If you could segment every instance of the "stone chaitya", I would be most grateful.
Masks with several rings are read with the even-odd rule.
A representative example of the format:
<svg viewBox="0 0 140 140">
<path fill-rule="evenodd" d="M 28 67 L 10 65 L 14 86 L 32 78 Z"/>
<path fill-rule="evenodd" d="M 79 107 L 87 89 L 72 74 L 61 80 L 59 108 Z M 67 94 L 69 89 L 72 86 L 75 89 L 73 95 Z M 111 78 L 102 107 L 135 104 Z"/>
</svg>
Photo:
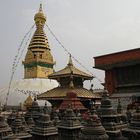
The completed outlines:
<svg viewBox="0 0 140 140">
<path fill-rule="evenodd" d="M 23 120 L 20 114 L 18 113 L 17 113 L 16 117 L 13 123 L 12 122 L 12 127 L 11 125 L 13 133 L 15 134 L 18 139 L 31 140 L 32 135 L 28 133 L 26 127 L 23 123 L 22 120 Z"/>
<path fill-rule="evenodd" d="M 121 130 L 122 129 L 127 127 L 127 117 L 125 113 L 123 113 L 122 105 L 121 104 L 120 99 L 118 99 L 117 113 L 118 113 Z"/>
<path fill-rule="evenodd" d="M 32 101 L 32 106 L 30 107 L 25 115 L 25 120 L 27 121 L 32 115 L 32 117 L 34 120 L 35 121 L 40 117 L 41 113 L 40 110 L 41 112 L 41 110 L 35 97 L 33 103 Z"/>
<path fill-rule="evenodd" d="M 31 132 L 31 133 L 33 136 L 33 140 L 40 140 L 38 139 L 43 140 L 57 140 L 58 138 L 58 132 L 56 127 L 54 127 L 53 123 L 50 119 L 50 114 L 49 116 L 47 112 L 43 112 L 45 113 L 42 113 L 40 117 L 36 122 L 36 123 Z"/>
<path fill-rule="evenodd" d="M 106 90 L 103 94 L 102 100 L 101 101 L 101 105 L 98 111 L 101 119 L 102 124 L 106 130 L 106 132 L 109 136 L 109 140 L 123 140 L 127 139 L 123 137 L 121 133 L 121 131 L 122 127 L 123 129 L 122 124 L 120 120 L 120 115 L 116 112 L 118 111 L 114 109 L 112 105 L 111 100 L 110 101 L 108 93 Z"/>
<path fill-rule="evenodd" d="M 77 95 L 75 91 L 74 92 L 73 81 L 71 81 L 70 84 L 70 88 L 66 95 L 66 96 L 63 101 L 59 107 L 59 110 L 62 111 L 66 110 L 69 104 L 71 104 L 71 108 L 72 108 L 75 113 L 77 109 L 78 110 L 81 112 L 82 112 L 87 110 L 81 102 L 79 98 L 77 98 Z"/>
<path fill-rule="evenodd" d="M 11 126 L 13 121 L 15 120 L 16 116 L 16 111 L 13 110 L 11 114 L 8 116 L 7 121 L 8 125 Z"/>
<path fill-rule="evenodd" d="M 137 107 L 135 112 L 134 113 L 130 123 L 128 126 L 128 128 L 124 129 L 122 132 L 124 136 L 128 137 L 129 140 L 140 140 L 140 108 L 138 107 Z"/>
<path fill-rule="evenodd" d="M 29 128 L 29 131 L 32 131 L 32 129 L 35 125 L 35 123 L 32 117 L 33 116 L 30 116 L 27 121 L 27 124 Z"/>
<path fill-rule="evenodd" d="M 64 115 L 59 125 L 58 124 L 58 128 L 59 140 L 79 140 L 81 128 L 82 127 L 80 122 L 77 118 L 75 114 L 71 108 L 71 105 L 69 105 L 69 106 L 66 110 Z"/>
<path fill-rule="evenodd" d="M 105 129 L 102 125 L 100 119 L 97 114 L 95 110 L 92 110 L 92 112 L 89 112 L 87 117 L 85 119 L 84 117 L 85 124 L 84 122 L 84 127 L 82 128 L 81 133 L 80 140 L 108 140 L 109 137 L 108 136 L 106 133 Z"/>
<path fill-rule="evenodd" d="M 5 120 L 5 117 L 0 114 L 0 140 L 13 140 L 11 139 L 16 140 L 16 138 L 12 131 L 12 130 L 9 126 Z"/>
</svg>

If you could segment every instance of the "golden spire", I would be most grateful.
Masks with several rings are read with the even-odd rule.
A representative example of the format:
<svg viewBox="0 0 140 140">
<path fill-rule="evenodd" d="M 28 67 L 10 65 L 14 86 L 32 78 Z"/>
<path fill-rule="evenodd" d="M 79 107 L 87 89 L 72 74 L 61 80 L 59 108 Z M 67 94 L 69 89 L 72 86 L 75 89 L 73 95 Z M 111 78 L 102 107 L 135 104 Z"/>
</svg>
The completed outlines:
<svg viewBox="0 0 140 140">
<path fill-rule="evenodd" d="M 35 14 L 34 19 L 36 25 L 36 29 L 34 34 L 30 42 L 27 53 L 26 52 L 25 61 L 22 63 L 24 64 L 25 72 L 24 77 L 27 78 L 47 78 L 48 76 L 49 75 L 53 73 L 53 68 L 54 62 L 53 57 L 51 53 L 51 51 L 47 37 L 43 29 L 46 21 L 46 17 L 44 13 L 43 14 L 42 5 L 41 3 L 38 12 Z"/>
<path fill-rule="evenodd" d="M 41 3 L 39 9 L 38 13 L 35 14 L 34 18 L 37 28 L 41 26 L 41 27 L 44 26 L 44 25 L 46 21 L 46 17 L 43 12 L 42 8 L 42 4 Z"/>
</svg>

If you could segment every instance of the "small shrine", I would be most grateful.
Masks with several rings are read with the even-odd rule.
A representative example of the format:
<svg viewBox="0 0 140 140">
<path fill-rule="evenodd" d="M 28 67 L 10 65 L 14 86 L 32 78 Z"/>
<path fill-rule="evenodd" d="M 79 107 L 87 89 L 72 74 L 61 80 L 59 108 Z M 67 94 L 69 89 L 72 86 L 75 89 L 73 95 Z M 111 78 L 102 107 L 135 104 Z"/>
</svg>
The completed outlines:
<svg viewBox="0 0 140 140">
<path fill-rule="evenodd" d="M 59 107 L 59 110 L 62 111 L 66 110 L 69 105 L 71 105 L 71 107 L 75 113 L 78 109 L 81 113 L 82 112 L 87 110 L 81 102 L 79 98 L 77 98 L 77 95 L 75 91 L 74 92 L 73 81 L 71 81 L 70 86 L 71 86 L 69 91 L 68 91 L 66 96 L 63 101 Z"/>
<path fill-rule="evenodd" d="M 53 140 L 51 139 L 55 140 L 58 140 L 58 133 L 57 129 L 53 124 L 53 123 L 50 119 L 50 114 L 49 116 L 47 112 L 43 112 L 45 113 L 42 113 L 40 117 L 36 122 L 36 123 L 31 132 L 31 133 L 33 136 L 33 140 L 40 140 L 38 139 L 43 140 Z"/>
<path fill-rule="evenodd" d="M 11 128 L 12 126 L 12 130 L 15 135 L 18 139 L 29 140 L 31 139 L 32 135 L 28 133 L 25 125 L 23 124 L 21 115 L 18 113 L 17 114 L 17 115 L 14 121 L 14 123 L 13 121 Z"/>
<path fill-rule="evenodd" d="M 83 129 L 82 127 L 81 133 L 80 140 L 108 140 L 109 137 L 108 136 L 106 133 L 105 129 L 102 125 L 100 119 L 97 114 L 95 110 L 92 110 L 92 111 L 88 113 L 87 117 L 84 118 L 85 123 L 84 124 Z"/>
<path fill-rule="evenodd" d="M 7 121 L 8 125 L 11 126 L 16 117 L 16 112 L 13 110 L 11 114 L 8 116 Z"/>
<path fill-rule="evenodd" d="M 41 111 L 38 103 L 35 97 L 33 103 L 32 101 L 32 106 L 28 109 L 25 115 L 25 120 L 27 121 L 29 117 L 30 119 L 31 115 L 34 120 L 35 121 L 40 117 L 41 113 L 40 111 Z"/>
<path fill-rule="evenodd" d="M 0 140 L 15 140 L 16 138 L 16 137 L 13 133 L 11 128 L 9 126 L 5 120 L 5 117 L 0 114 Z"/>
<path fill-rule="evenodd" d="M 123 128 L 125 128 L 123 127 L 127 125 L 125 123 L 124 126 L 122 126 L 122 124 L 120 120 L 120 115 L 116 112 L 118 111 L 114 109 L 112 105 L 110 98 L 109 100 L 109 95 L 107 91 L 106 90 L 103 94 L 101 102 L 101 105 L 98 111 L 101 119 L 102 124 L 104 127 L 106 131 L 106 132 L 109 136 L 109 140 L 125 140 L 127 139 L 123 137 L 121 133 L 121 129 Z"/>
<path fill-rule="evenodd" d="M 130 123 L 128 126 L 129 127 L 125 129 L 124 128 L 122 132 L 125 137 L 128 137 L 129 140 L 135 140 L 133 139 L 138 140 L 139 140 L 140 136 L 140 108 L 138 107 L 137 107 L 135 112 L 134 113 Z"/>
<path fill-rule="evenodd" d="M 32 117 L 30 116 L 27 121 L 27 124 L 29 128 L 29 131 L 30 133 L 32 129 L 35 125 L 35 123 Z"/>
<path fill-rule="evenodd" d="M 77 118 L 71 107 L 71 105 L 69 105 L 69 106 L 66 110 L 64 116 L 63 116 L 61 121 L 59 125 L 57 126 L 58 128 L 59 140 L 79 140 L 80 134 L 81 129 L 82 127 L 80 122 Z"/>
</svg>

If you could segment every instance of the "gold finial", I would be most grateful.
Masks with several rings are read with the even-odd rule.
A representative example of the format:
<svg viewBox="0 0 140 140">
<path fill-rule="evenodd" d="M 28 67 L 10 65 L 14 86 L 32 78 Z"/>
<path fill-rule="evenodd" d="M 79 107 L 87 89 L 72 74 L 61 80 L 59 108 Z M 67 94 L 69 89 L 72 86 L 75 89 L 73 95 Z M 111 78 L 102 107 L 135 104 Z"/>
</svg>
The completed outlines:
<svg viewBox="0 0 140 140">
<path fill-rule="evenodd" d="M 42 3 L 40 3 L 39 12 L 40 12 L 44 11 L 42 9 Z"/>
<path fill-rule="evenodd" d="M 43 12 L 42 8 L 42 4 L 40 4 L 39 11 L 35 14 L 34 19 L 37 27 L 41 27 L 42 26 L 43 27 L 46 21 L 46 17 Z"/>
<path fill-rule="evenodd" d="M 73 66 L 72 57 L 71 59 L 71 54 L 69 54 L 69 59 L 68 66 Z"/>
</svg>

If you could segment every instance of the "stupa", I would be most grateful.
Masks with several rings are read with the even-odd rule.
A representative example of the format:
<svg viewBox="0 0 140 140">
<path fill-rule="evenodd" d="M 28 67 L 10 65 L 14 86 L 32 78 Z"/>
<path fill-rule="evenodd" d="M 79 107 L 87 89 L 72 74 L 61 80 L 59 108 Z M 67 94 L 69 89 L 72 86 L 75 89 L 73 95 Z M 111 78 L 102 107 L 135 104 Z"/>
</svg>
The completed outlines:
<svg viewBox="0 0 140 140">
<path fill-rule="evenodd" d="M 82 127 L 80 122 L 77 118 L 71 107 L 71 106 L 70 104 L 68 108 L 67 108 L 65 113 L 63 117 L 62 118 L 61 122 L 60 123 L 57 127 L 58 127 L 59 140 L 79 140 L 80 134 L 81 129 Z"/>
<path fill-rule="evenodd" d="M 125 137 L 128 137 L 129 140 L 134 140 L 132 139 L 139 140 L 140 140 L 140 108 L 138 107 L 137 107 L 135 112 L 134 113 L 130 123 L 128 126 L 128 128 L 124 129 L 122 132 Z"/>
<path fill-rule="evenodd" d="M 0 140 L 16 140 L 16 136 L 13 134 L 12 130 L 9 126 L 5 120 L 5 117 L 0 114 Z"/>
<path fill-rule="evenodd" d="M 25 115 L 25 120 L 27 121 L 31 116 L 34 120 L 35 121 L 39 118 L 41 114 L 41 110 L 39 104 L 38 106 L 38 102 L 36 98 L 35 97 L 33 103 L 32 101 L 32 106 L 28 109 Z"/>
<path fill-rule="evenodd" d="M 122 123 L 120 121 L 120 115 L 116 112 L 118 111 L 114 109 L 112 105 L 110 98 L 109 100 L 109 95 L 107 91 L 106 90 L 103 94 L 102 100 L 101 101 L 101 105 L 98 111 L 99 111 L 99 113 L 101 120 L 102 124 L 104 127 L 106 131 L 106 132 L 109 136 L 109 140 L 125 140 L 127 139 L 123 137 L 121 133 L 121 129 L 125 127 L 122 126 Z"/>
<path fill-rule="evenodd" d="M 17 115 L 14 121 L 14 123 L 13 121 L 11 128 L 12 126 L 12 130 L 15 135 L 18 139 L 30 140 L 32 136 L 32 135 L 28 133 L 25 125 L 23 125 L 22 118 L 20 114 L 18 112 Z"/>
<path fill-rule="evenodd" d="M 57 81 L 52 79 L 48 79 L 48 75 L 52 74 L 54 70 L 53 67 L 53 66 L 55 63 L 53 57 L 51 53 L 51 49 L 49 45 L 47 37 L 44 31 L 44 26 L 46 21 L 46 17 L 42 9 L 42 5 L 40 5 L 39 11 L 36 13 L 34 17 L 36 28 L 35 32 L 30 42 L 25 58 L 23 62 L 24 68 L 24 79 L 19 80 L 14 82 L 14 80 L 12 83 L 10 87 L 11 87 L 9 93 L 7 102 L 7 106 L 19 106 L 19 104 L 25 105 L 24 104 L 24 102 L 28 97 L 30 93 L 33 96 L 37 95 L 58 86 L 58 82 Z M 7 95 L 8 90 L 9 86 L 5 87 L 2 88 L 3 92 L 0 93 L 1 97 L 0 99 L 0 103 L 4 105 L 6 101 Z"/>
<path fill-rule="evenodd" d="M 7 122 L 10 127 L 11 126 L 16 117 L 16 112 L 13 110 L 9 116 L 8 115 Z"/>
<path fill-rule="evenodd" d="M 44 112 L 44 114 L 43 112 L 38 120 L 37 120 L 35 125 L 32 130 L 31 133 L 33 136 L 33 140 L 40 140 L 38 139 L 43 140 L 58 140 L 58 132 L 56 127 L 54 127 L 53 123 L 50 119 L 50 116 L 46 113 L 48 112 Z"/>
<path fill-rule="evenodd" d="M 78 109 L 81 113 L 82 112 L 87 110 L 81 102 L 79 98 L 77 98 L 77 95 L 75 91 L 74 92 L 74 88 L 73 81 L 70 82 L 70 87 L 68 88 L 70 88 L 66 95 L 66 96 L 63 101 L 59 107 L 59 110 L 62 111 L 66 110 L 69 104 L 70 106 L 71 104 L 71 107 L 75 113 Z"/>
<path fill-rule="evenodd" d="M 109 137 L 108 136 L 106 133 L 105 129 L 102 125 L 100 119 L 97 114 L 95 110 L 92 109 L 91 113 L 90 111 L 87 118 L 85 118 L 84 122 L 85 120 L 85 122 L 83 127 L 81 131 L 81 133 L 80 140 L 108 140 Z"/>
</svg>

